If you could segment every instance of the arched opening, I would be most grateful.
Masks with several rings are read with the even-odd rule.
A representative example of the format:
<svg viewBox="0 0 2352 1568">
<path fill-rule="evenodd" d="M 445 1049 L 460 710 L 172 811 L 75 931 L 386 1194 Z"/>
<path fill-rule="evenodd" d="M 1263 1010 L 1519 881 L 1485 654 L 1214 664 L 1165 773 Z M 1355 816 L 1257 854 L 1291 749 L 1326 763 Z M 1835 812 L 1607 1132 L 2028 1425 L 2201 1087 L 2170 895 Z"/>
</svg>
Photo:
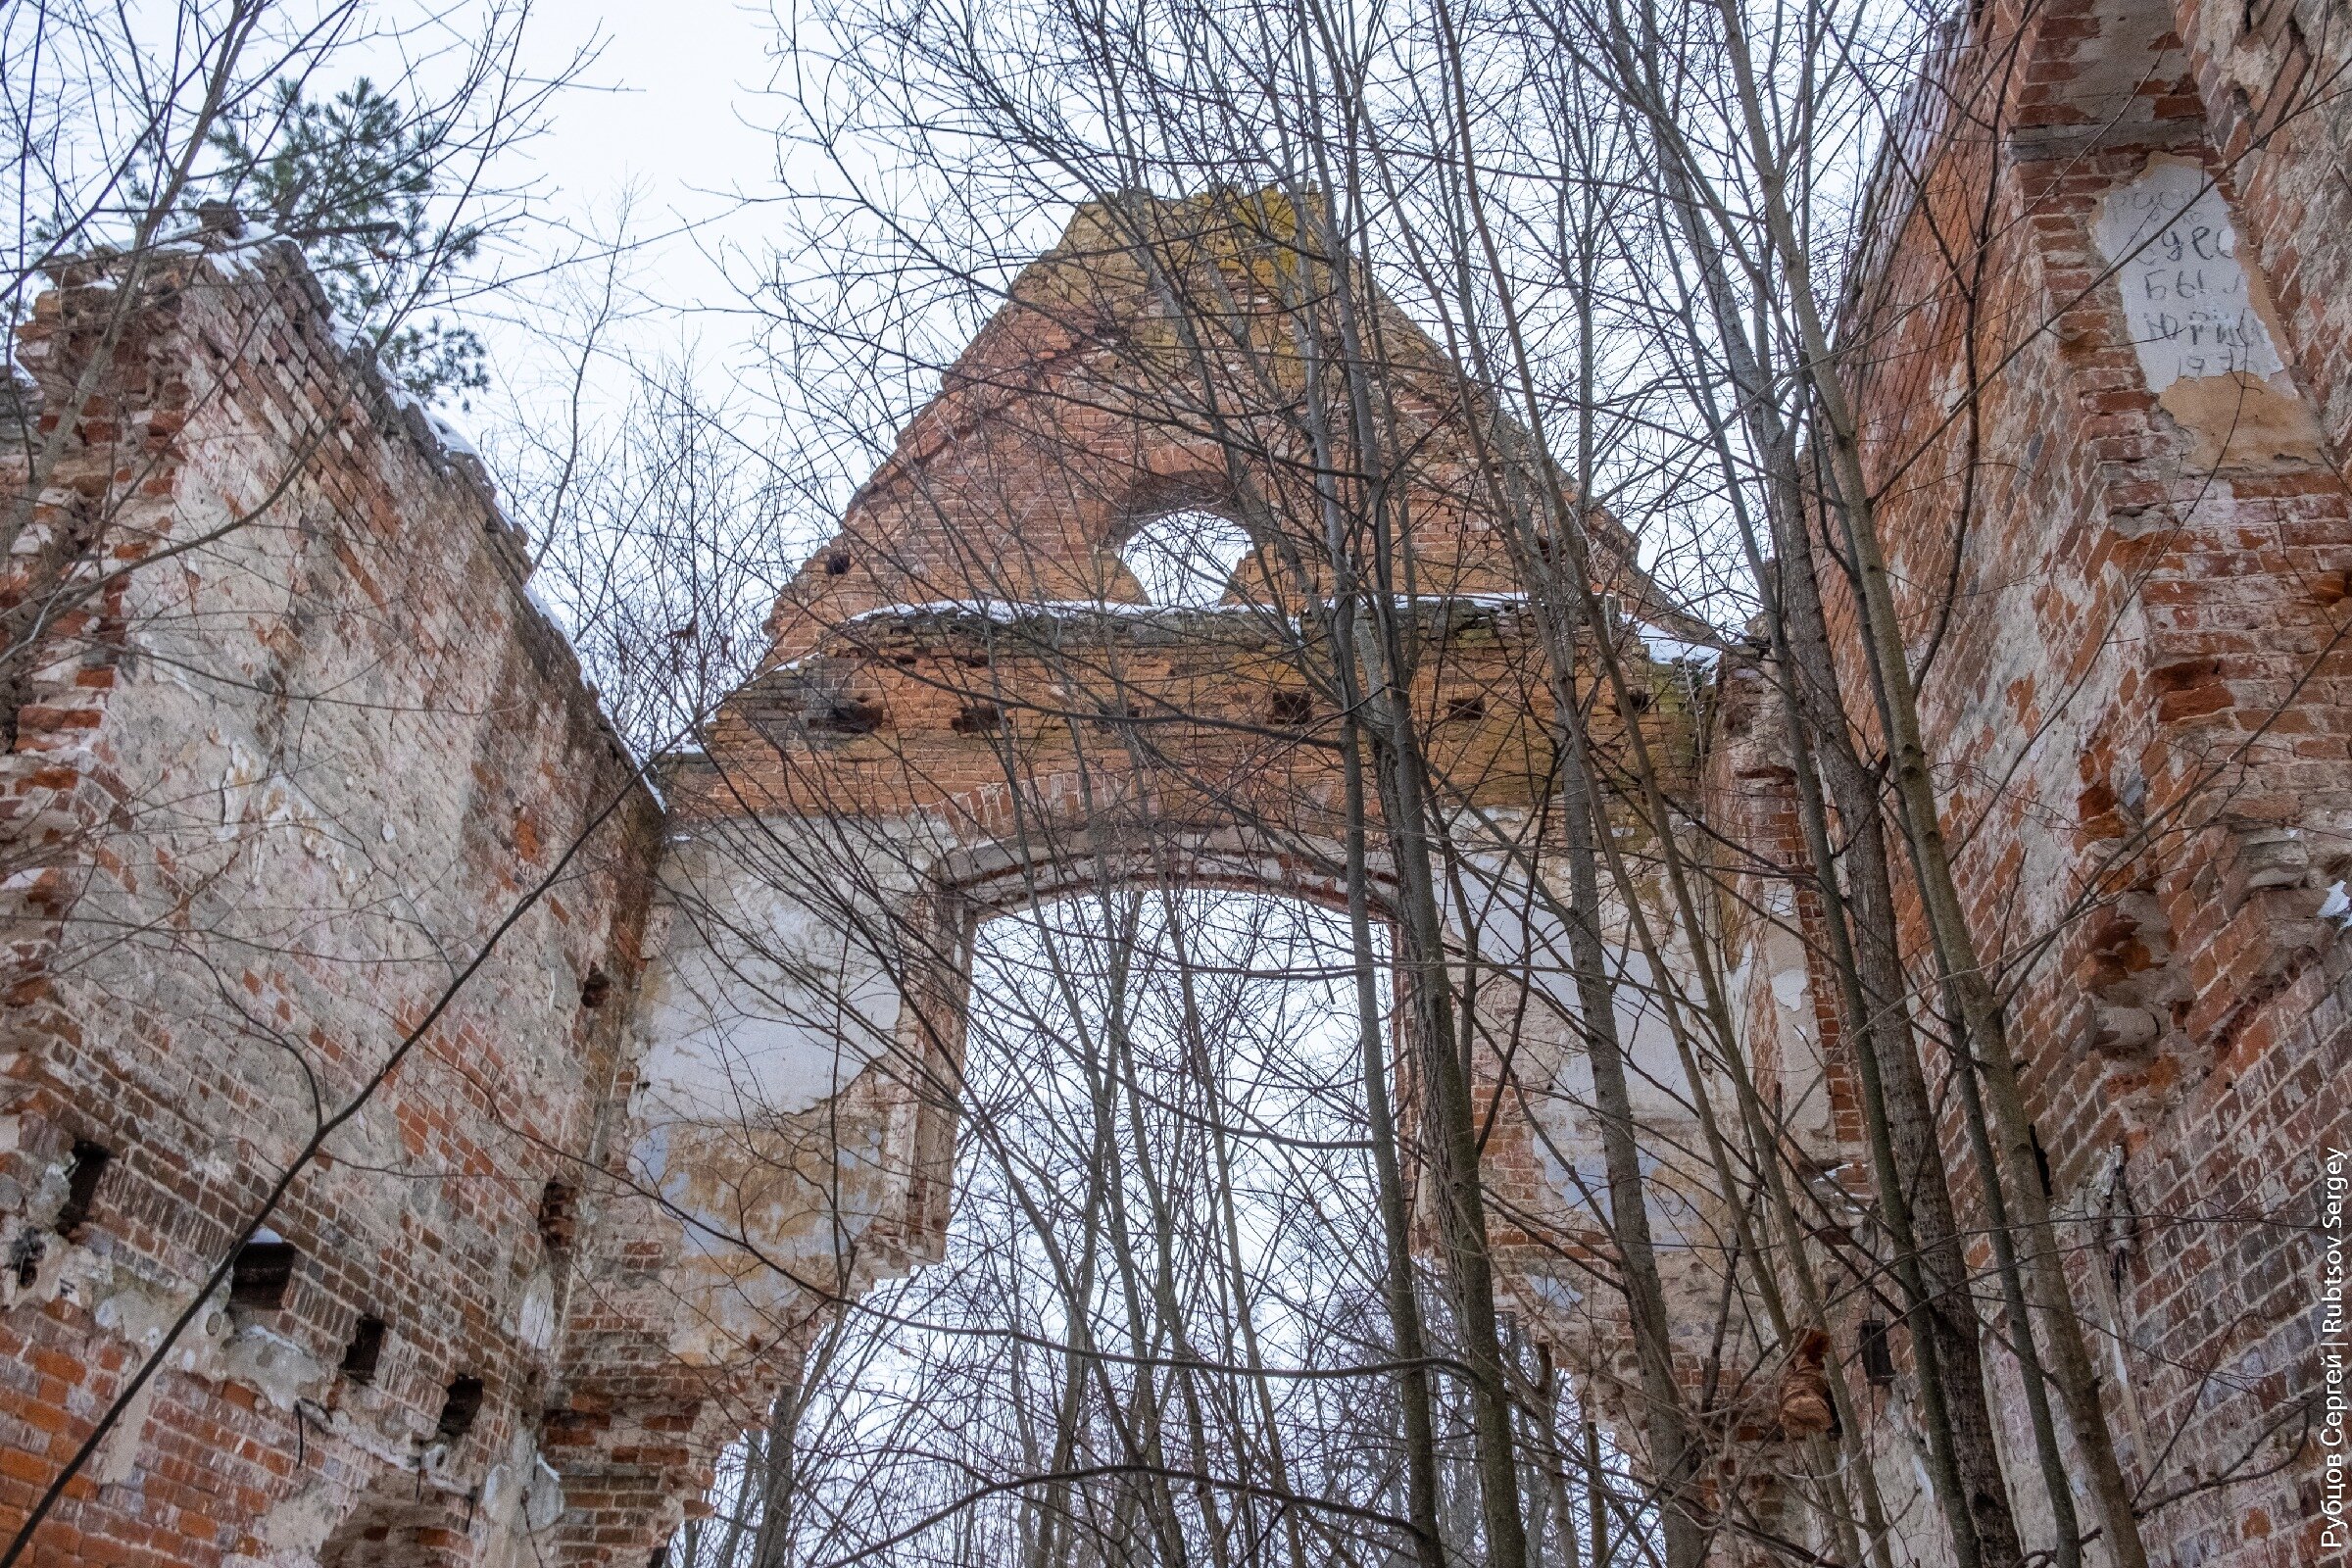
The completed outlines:
<svg viewBox="0 0 2352 1568">
<path fill-rule="evenodd" d="M 1231 588 L 1234 570 L 1252 546 L 1248 532 L 1231 519 L 1211 511 L 1193 509 L 1165 513 L 1139 525 L 1122 547 L 1120 559 L 1137 580 L 1150 604 L 1182 608 L 1210 608 L 1222 602 Z"/>
<path fill-rule="evenodd" d="M 1411 1081 L 1398 1045 L 1389 927 L 1377 913 L 1360 940 L 1333 887 L 1270 877 L 1211 855 L 1185 861 L 1183 882 L 1122 876 L 1102 891 L 1034 873 L 977 885 L 961 1027 L 962 1079 L 950 1205 L 941 1258 L 833 1315 L 770 1420 L 722 1459 L 706 1517 L 680 1535 L 671 1561 L 692 1568 L 850 1559 L 916 1563 L 1404 1560 L 1405 1461 L 1387 1288 L 1391 1253 L 1370 1137 L 1367 1046 L 1389 1102 L 1407 1125 L 1405 1185 L 1413 1184 Z M 1607 1435 L 1583 1423 L 1563 1370 L 1513 1328 L 1531 1419 L 1551 1423 L 1556 1475 L 1529 1470 L 1529 1518 L 1556 1544 L 1591 1529 L 1582 1455 L 1626 1493 L 1626 1461 Z M 1435 1378 L 1436 1446 L 1457 1551 L 1476 1560 L 1476 1484 L 1466 1386 Z M 1406 1249 L 1432 1354 L 1458 1359 L 1445 1292 L 1429 1260 Z"/>
<path fill-rule="evenodd" d="M 1385 1379 L 1302 1379 L 1270 1373 L 1373 1360 L 1386 1336 L 1381 1220 L 1364 1123 L 1364 1029 L 1391 1067 L 1389 939 L 1376 923 L 1361 954 L 1344 908 L 1227 886 L 1121 886 L 1107 897 L 1079 892 L 999 910 L 972 937 L 955 1193 L 943 1261 L 877 1291 L 835 1322 L 783 1402 L 793 1447 L 792 1516 L 768 1527 L 796 1543 L 787 1560 L 831 1556 L 906 1532 L 906 1560 L 1016 1561 L 1041 1535 L 1087 1543 L 1076 1560 L 1152 1559 L 1154 1531 L 1201 1551 L 1212 1535 L 1279 1535 L 1282 1508 L 1245 1489 L 1171 1480 L 1173 1472 L 1264 1482 L 1268 1452 L 1281 1450 L 1311 1491 L 1383 1491 L 1376 1465 L 1352 1489 L 1333 1473 L 1396 1431 Z M 722 1469 L 714 1522 L 692 1543 L 702 1568 L 727 1563 L 726 1517 L 762 1511 L 757 1447 Z M 1005 1477 L 1026 1480 L 977 1501 L 969 1494 Z"/>
</svg>

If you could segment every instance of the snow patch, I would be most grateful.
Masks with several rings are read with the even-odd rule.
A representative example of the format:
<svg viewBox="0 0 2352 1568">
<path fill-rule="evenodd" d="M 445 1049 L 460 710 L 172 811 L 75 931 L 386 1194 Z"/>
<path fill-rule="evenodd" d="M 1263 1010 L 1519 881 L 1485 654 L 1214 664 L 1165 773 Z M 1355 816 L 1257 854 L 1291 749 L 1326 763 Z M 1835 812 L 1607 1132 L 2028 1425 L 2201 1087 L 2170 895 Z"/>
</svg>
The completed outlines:
<svg viewBox="0 0 2352 1568">
<path fill-rule="evenodd" d="M 1721 650 L 1707 645 L 1690 642 L 1647 622 L 1633 620 L 1631 624 L 1653 662 L 1660 663 L 1687 663 L 1710 668 L 1720 660 Z"/>
<path fill-rule="evenodd" d="M 440 442 L 446 454 L 469 457 L 480 463 L 480 454 L 466 436 L 439 414 L 426 410 L 426 416 L 436 437 Z"/>
</svg>

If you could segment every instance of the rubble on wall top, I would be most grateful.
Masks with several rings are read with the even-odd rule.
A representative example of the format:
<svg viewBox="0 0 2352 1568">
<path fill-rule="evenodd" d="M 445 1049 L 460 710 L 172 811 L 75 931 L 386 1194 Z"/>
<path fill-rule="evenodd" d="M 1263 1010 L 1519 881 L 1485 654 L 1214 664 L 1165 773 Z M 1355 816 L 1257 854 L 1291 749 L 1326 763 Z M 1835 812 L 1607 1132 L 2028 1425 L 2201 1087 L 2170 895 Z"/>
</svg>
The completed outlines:
<svg viewBox="0 0 2352 1568">
<path fill-rule="evenodd" d="M 570 662 L 573 679 L 618 756 L 643 763 L 605 709 L 601 694 L 587 681 L 579 654 L 561 618 L 531 583 L 535 565 L 527 532 L 505 512 L 486 465 L 467 437 L 384 370 L 368 334 L 340 317 L 296 242 L 273 234 L 246 240 L 242 227 L 209 220 L 201 230 L 152 247 L 144 254 L 167 261 L 177 272 L 166 274 L 167 287 L 186 286 L 190 268 L 207 268 L 226 290 L 279 294 L 279 303 L 299 326 L 306 317 L 330 359 L 350 379 L 352 393 L 386 439 L 399 432 L 436 477 L 456 481 L 479 507 L 484 538 L 514 593 L 518 620 Z M 100 250 L 59 261 L 44 270 L 61 288 L 110 289 L 104 277 L 89 275 L 91 269 L 120 269 L 128 258 Z M 9 421 L 29 421 L 40 404 L 37 384 L 0 384 L 0 461 L 5 461 Z"/>
</svg>

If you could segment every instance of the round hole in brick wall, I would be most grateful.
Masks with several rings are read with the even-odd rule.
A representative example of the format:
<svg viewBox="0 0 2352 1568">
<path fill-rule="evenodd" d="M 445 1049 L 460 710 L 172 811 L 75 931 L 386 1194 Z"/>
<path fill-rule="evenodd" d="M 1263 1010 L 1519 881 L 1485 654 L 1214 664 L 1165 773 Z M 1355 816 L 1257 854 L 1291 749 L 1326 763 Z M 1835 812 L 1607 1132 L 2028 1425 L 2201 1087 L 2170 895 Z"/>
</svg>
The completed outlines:
<svg viewBox="0 0 2352 1568">
<path fill-rule="evenodd" d="M 1192 510 L 1168 513 L 1144 523 L 1127 539 L 1119 558 L 1139 581 L 1150 604 L 1183 608 L 1211 608 L 1222 601 L 1231 587 L 1233 571 L 1251 547 L 1249 535 L 1237 522 L 1211 512 Z"/>
</svg>

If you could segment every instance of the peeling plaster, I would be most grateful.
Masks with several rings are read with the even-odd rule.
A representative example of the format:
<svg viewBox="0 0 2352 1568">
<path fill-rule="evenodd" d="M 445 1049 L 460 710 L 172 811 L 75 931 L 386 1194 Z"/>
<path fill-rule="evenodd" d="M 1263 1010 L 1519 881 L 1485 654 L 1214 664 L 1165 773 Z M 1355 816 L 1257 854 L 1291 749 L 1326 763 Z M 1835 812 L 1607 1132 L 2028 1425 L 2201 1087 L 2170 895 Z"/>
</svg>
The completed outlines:
<svg viewBox="0 0 2352 1568">
<path fill-rule="evenodd" d="M 2093 240 L 2115 270 L 2128 327 L 2149 389 L 2195 445 L 2196 466 L 2237 466 L 2314 460 L 2321 450 L 2317 416 L 2288 374 L 2275 338 L 2275 315 L 2261 278 L 2241 263 L 2227 202 L 2199 164 L 2160 154 L 2152 157 L 2142 174 L 2106 194 L 2093 226 Z"/>
</svg>

